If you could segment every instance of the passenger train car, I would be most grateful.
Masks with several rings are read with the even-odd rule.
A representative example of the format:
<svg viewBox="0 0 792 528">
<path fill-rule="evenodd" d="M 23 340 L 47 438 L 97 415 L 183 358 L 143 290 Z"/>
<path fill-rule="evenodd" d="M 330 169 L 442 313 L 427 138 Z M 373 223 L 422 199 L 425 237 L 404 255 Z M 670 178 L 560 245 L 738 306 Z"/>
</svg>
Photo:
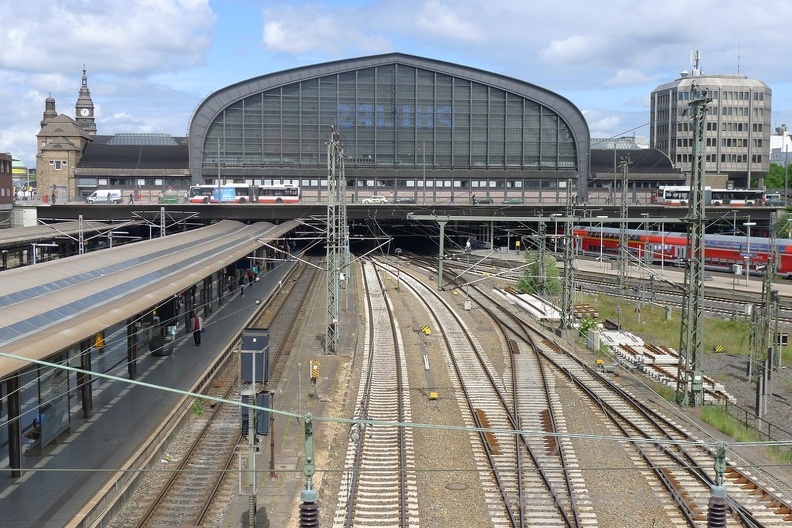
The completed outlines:
<svg viewBox="0 0 792 528">
<path fill-rule="evenodd" d="M 757 207 L 767 205 L 764 191 L 760 189 L 721 189 L 704 187 L 704 202 L 706 206 L 743 207 Z M 651 203 L 667 206 L 688 206 L 690 199 L 690 186 L 662 186 L 651 193 Z"/>
<path fill-rule="evenodd" d="M 715 234 L 707 234 L 704 239 L 705 269 L 733 272 L 735 265 L 740 266 L 750 265 L 750 274 L 760 274 L 771 256 L 770 239 L 762 237 L 750 237 L 750 250 L 747 237 Z M 681 265 L 687 256 L 687 233 L 636 230 L 631 228 L 628 232 L 628 245 L 631 255 L 636 259 L 649 263 L 665 263 L 671 265 Z M 573 228 L 575 247 L 585 254 L 615 258 L 618 254 L 620 229 L 597 226 L 577 226 Z M 792 239 L 776 238 L 779 256 L 778 275 L 788 279 L 792 277 Z"/>
</svg>

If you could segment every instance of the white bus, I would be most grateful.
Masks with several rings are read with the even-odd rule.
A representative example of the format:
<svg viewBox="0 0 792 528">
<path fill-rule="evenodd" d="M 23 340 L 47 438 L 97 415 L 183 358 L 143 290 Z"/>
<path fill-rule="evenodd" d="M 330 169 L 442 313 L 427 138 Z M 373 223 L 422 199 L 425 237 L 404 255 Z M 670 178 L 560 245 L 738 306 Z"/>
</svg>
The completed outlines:
<svg viewBox="0 0 792 528">
<path fill-rule="evenodd" d="M 223 185 L 199 185 L 191 186 L 188 194 L 190 203 L 241 203 L 267 203 L 276 204 L 300 202 L 300 190 L 299 186 L 288 184 L 262 185 L 250 185 L 243 183 L 230 183 Z"/>
</svg>

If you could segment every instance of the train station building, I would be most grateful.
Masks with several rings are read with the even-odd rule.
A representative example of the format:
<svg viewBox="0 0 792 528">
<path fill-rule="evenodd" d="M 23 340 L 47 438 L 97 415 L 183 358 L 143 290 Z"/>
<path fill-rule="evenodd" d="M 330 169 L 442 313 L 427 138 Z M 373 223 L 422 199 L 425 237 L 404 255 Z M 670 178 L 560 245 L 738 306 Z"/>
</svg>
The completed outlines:
<svg viewBox="0 0 792 528">
<path fill-rule="evenodd" d="M 493 198 L 497 203 L 509 197 L 564 196 L 567 182 L 584 187 L 589 170 L 590 133 L 582 113 L 568 100 L 548 90 L 517 79 L 454 64 L 397 53 L 393 53 L 297 68 L 250 79 L 224 88 L 210 95 L 196 110 L 190 128 L 190 173 L 197 183 L 260 181 L 264 184 L 276 180 L 300 185 L 307 202 L 319 198 L 327 176 L 327 146 L 332 126 L 339 132 L 345 155 L 345 175 L 357 197 L 379 194 L 391 199 L 406 197 L 429 203 L 468 203 L 473 196 Z"/>
<path fill-rule="evenodd" d="M 75 108 L 76 119 L 56 112 L 54 98 L 47 98 L 38 139 L 39 195 L 81 201 L 98 188 L 120 189 L 146 203 L 167 189 L 185 190 L 191 184 L 235 183 L 300 185 L 304 202 L 321 202 L 327 187 L 327 144 L 333 127 L 339 133 L 345 156 L 345 173 L 350 202 L 378 194 L 390 201 L 400 198 L 435 204 L 467 204 L 475 198 L 490 198 L 494 204 L 509 199 L 531 203 L 564 203 L 568 191 L 583 203 L 593 191 L 595 203 L 618 200 L 621 173 L 612 160 L 630 158 L 630 192 L 648 196 L 650 189 L 662 183 L 679 183 L 684 178 L 664 155 L 651 155 L 615 146 L 595 157 L 588 126 L 581 111 L 566 98 L 528 82 L 469 67 L 398 53 L 393 53 L 307 66 L 263 75 L 219 89 L 200 103 L 189 125 L 189 137 L 173 137 L 166 134 L 99 134 L 85 69 Z"/>
</svg>

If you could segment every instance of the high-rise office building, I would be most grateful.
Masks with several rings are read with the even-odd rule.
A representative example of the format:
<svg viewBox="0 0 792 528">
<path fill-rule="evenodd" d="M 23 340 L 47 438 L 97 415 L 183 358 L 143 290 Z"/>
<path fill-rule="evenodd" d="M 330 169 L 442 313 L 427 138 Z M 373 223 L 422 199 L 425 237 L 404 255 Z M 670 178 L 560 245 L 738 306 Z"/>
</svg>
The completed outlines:
<svg viewBox="0 0 792 528">
<path fill-rule="evenodd" d="M 772 90 L 763 82 L 738 74 L 706 75 L 700 68 L 697 53 L 692 72 L 683 71 L 676 80 L 659 86 L 651 92 L 650 147 L 665 152 L 677 168 L 689 175 L 693 160 L 693 121 L 687 109 L 692 99 L 700 95 L 710 98 L 705 121 L 705 181 L 706 185 L 740 188 L 761 187 L 770 165 L 771 110 Z"/>
</svg>

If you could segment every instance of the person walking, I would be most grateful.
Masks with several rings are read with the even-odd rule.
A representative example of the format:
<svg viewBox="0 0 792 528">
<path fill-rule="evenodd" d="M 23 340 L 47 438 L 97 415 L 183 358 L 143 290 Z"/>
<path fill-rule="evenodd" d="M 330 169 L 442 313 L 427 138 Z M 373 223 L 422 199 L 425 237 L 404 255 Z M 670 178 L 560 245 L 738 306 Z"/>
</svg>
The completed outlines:
<svg viewBox="0 0 792 528">
<path fill-rule="evenodd" d="M 131 191 L 129 195 L 129 200 L 128 204 L 134 204 L 134 195 Z"/>
<path fill-rule="evenodd" d="M 203 323 L 202 319 L 195 311 L 192 320 L 193 330 L 193 334 L 194 342 L 196 346 L 200 346 L 201 342 L 201 335 L 203 328 Z"/>
<path fill-rule="evenodd" d="M 245 280 L 245 276 L 241 275 L 239 279 L 239 281 L 240 297 L 244 297 Z"/>
</svg>

